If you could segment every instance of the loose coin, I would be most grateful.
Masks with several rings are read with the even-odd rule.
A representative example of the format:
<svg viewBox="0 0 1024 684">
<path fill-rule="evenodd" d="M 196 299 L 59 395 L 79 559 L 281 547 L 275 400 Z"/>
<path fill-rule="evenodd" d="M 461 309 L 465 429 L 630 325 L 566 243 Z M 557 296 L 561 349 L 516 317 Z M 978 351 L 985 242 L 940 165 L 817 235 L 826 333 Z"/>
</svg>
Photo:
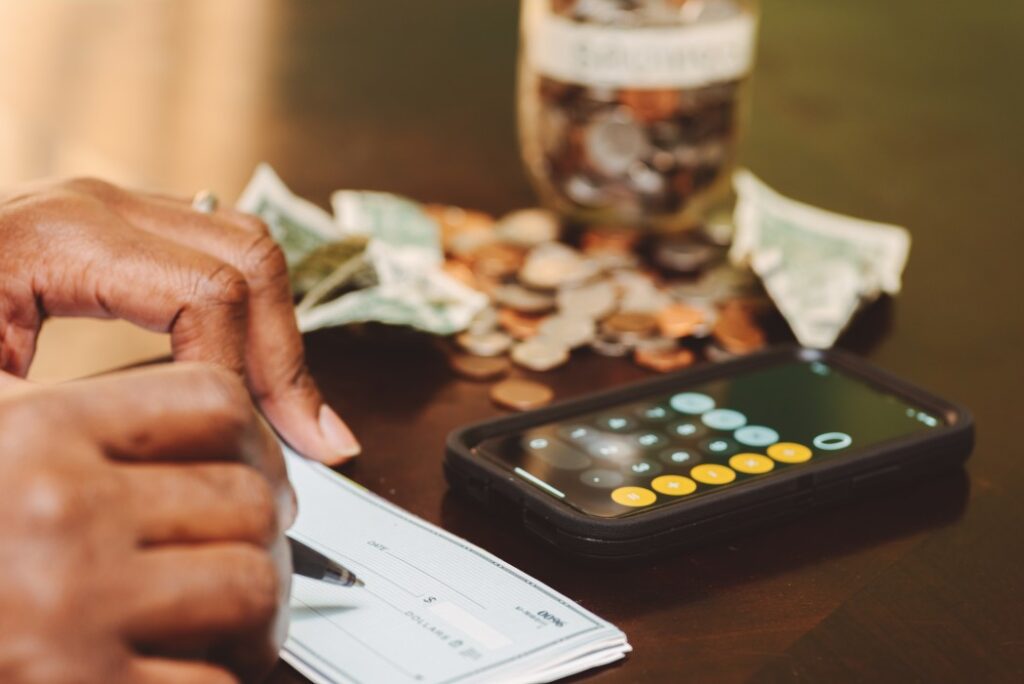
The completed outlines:
<svg viewBox="0 0 1024 684">
<path fill-rule="evenodd" d="M 591 349 L 598 354 L 607 357 L 623 357 L 628 355 L 632 350 L 631 346 L 623 342 L 616 335 L 603 334 L 599 334 L 590 344 Z"/>
<path fill-rule="evenodd" d="M 509 308 L 503 308 L 498 311 L 498 323 L 509 335 L 518 340 L 528 339 L 536 336 L 541 323 L 545 320 L 547 316 L 522 313 Z"/>
<path fill-rule="evenodd" d="M 614 312 L 617 302 L 617 290 L 611 282 L 604 280 L 590 284 L 576 287 L 566 287 L 559 290 L 556 297 L 558 307 L 561 312 L 569 315 L 599 320 L 604 318 Z"/>
<path fill-rule="evenodd" d="M 552 340 L 538 337 L 515 345 L 512 350 L 511 357 L 516 364 L 538 372 L 544 372 L 565 364 L 570 358 L 569 348 Z"/>
<path fill-rule="evenodd" d="M 524 258 L 522 251 L 508 245 L 495 243 L 483 245 L 469 256 L 475 273 L 480 277 L 504 278 L 515 274 L 523 264 Z"/>
<path fill-rule="evenodd" d="M 656 263 L 666 269 L 679 273 L 695 273 L 701 270 L 717 259 L 722 256 L 722 249 L 718 247 L 687 237 L 662 239 L 655 247 L 653 255 Z"/>
<path fill-rule="evenodd" d="M 642 367 L 661 373 L 668 373 L 688 367 L 694 363 L 695 355 L 688 349 L 678 349 L 670 351 L 654 350 L 647 350 L 639 347 L 634 354 L 634 361 Z"/>
<path fill-rule="evenodd" d="M 499 304 L 524 313 L 542 313 L 553 309 L 555 305 L 555 298 L 547 293 L 529 289 L 517 284 L 505 284 L 497 287 L 491 293 L 492 299 Z"/>
<path fill-rule="evenodd" d="M 619 312 L 604 320 L 604 328 L 610 332 L 632 334 L 648 336 L 654 333 L 657 328 L 657 319 L 652 315 L 647 313 L 633 312 Z"/>
<path fill-rule="evenodd" d="M 470 332 L 464 332 L 456 338 L 458 344 L 467 351 L 476 356 L 498 356 L 503 354 L 511 347 L 512 341 L 510 336 L 498 331 L 486 332 L 488 333 L 477 334 Z"/>
<path fill-rule="evenodd" d="M 504 357 L 483 357 L 466 354 L 453 354 L 450 358 L 450 365 L 457 374 L 467 379 L 481 381 L 496 379 L 506 374 L 510 368 L 510 362 Z"/>
<path fill-rule="evenodd" d="M 557 314 L 549 317 L 541 323 L 538 329 L 538 336 L 546 338 L 570 349 L 584 345 L 594 339 L 596 332 L 594 321 L 588 318 L 563 314 Z"/>
<path fill-rule="evenodd" d="M 502 407 L 520 411 L 530 410 L 550 403 L 554 396 L 553 391 L 545 385 L 531 381 L 513 378 L 501 381 L 491 388 L 490 397 L 494 403 Z"/>
<path fill-rule="evenodd" d="M 663 336 L 671 338 L 678 338 L 687 337 L 696 333 L 705 321 L 705 317 L 702 311 L 698 308 L 681 304 L 673 304 L 658 312 L 656 316 L 659 329 Z"/>
<path fill-rule="evenodd" d="M 500 240 L 507 243 L 523 247 L 532 247 L 540 244 L 557 240 L 560 226 L 557 217 L 551 212 L 544 209 L 535 208 L 515 211 L 503 217 L 498 223 L 495 230 Z"/>
<path fill-rule="evenodd" d="M 552 290 L 564 284 L 582 282 L 597 274 L 597 265 L 569 246 L 560 243 L 552 242 L 542 244 L 530 251 L 518 274 L 519 280 L 525 285 L 539 289 Z"/>
</svg>

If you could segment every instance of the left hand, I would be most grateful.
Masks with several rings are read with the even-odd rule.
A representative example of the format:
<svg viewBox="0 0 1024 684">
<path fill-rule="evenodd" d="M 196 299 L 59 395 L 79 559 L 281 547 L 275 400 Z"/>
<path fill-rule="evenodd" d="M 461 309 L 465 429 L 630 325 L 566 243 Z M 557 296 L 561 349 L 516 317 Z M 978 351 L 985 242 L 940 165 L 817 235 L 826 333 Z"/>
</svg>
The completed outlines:
<svg viewBox="0 0 1024 684">
<path fill-rule="evenodd" d="M 152 330 L 170 332 L 174 359 L 214 362 L 243 375 L 255 401 L 281 436 L 306 457 L 336 465 L 360 453 L 360 446 L 345 423 L 325 403 L 306 367 L 301 337 L 296 326 L 285 259 L 263 222 L 256 217 L 224 208 L 208 215 L 193 210 L 189 201 L 138 193 L 96 180 L 47 182 L 0 193 L 0 370 L 24 377 L 31 363 L 40 326 L 47 316 L 84 316 L 125 319 Z"/>
</svg>

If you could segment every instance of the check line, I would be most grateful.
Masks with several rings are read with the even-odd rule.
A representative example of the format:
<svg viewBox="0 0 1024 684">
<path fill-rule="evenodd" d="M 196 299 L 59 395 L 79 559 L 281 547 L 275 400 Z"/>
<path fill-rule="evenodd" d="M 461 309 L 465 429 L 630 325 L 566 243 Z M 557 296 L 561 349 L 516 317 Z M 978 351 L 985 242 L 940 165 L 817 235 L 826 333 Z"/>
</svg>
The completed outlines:
<svg viewBox="0 0 1024 684">
<path fill-rule="evenodd" d="M 390 551 L 386 551 L 386 553 L 396 559 L 424 575 L 432 580 L 441 584 L 464 598 L 480 608 L 486 612 L 487 608 L 475 600 L 444 581 L 428 573 Z"/>
</svg>

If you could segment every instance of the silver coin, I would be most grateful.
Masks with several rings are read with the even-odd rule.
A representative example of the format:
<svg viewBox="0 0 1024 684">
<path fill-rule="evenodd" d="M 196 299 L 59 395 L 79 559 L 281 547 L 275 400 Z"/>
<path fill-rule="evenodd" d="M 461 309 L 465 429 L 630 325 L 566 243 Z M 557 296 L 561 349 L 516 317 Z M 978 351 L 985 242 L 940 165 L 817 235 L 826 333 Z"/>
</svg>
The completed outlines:
<svg viewBox="0 0 1024 684">
<path fill-rule="evenodd" d="M 584 146 L 589 161 L 596 171 L 606 176 L 617 177 L 626 173 L 635 162 L 643 158 L 648 153 L 649 143 L 642 127 L 628 115 L 618 112 L 613 114 L 601 116 L 588 126 L 584 134 Z"/>
<path fill-rule="evenodd" d="M 545 319 L 538 328 L 538 336 L 565 346 L 571 349 L 585 344 L 593 340 L 596 334 L 596 328 L 594 320 L 580 316 L 561 314 L 556 314 Z"/>
<path fill-rule="evenodd" d="M 495 302 L 523 313 L 542 313 L 555 308 L 555 298 L 547 293 L 529 289 L 517 284 L 507 284 L 496 287 L 490 295 Z"/>
<path fill-rule="evenodd" d="M 466 330 L 473 335 L 482 335 L 494 331 L 498 325 L 498 317 L 497 310 L 491 306 L 486 306 L 473 318 Z"/>
<path fill-rule="evenodd" d="M 663 268 L 679 273 L 696 273 L 723 256 L 721 248 L 687 237 L 679 238 L 666 238 L 659 241 L 655 246 L 653 254 L 655 262 Z"/>
<path fill-rule="evenodd" d="M 510 355 L 514 363 L 532 370 L 542 372 L 549 370 L 564 364 L 569 360 L 570 354 L 569 348 L 553 340 L 539 337 L 518 344 L 514 346 Z"/>
<path fill-rule="evenodd" d="M 519 279 L 526 285 L 540 289 L 553 290 L 564 284 L 582 282 L 598 274 L 598 267 L 596 263 L 563 243 L 553 242 L 542 244 L 530 251 L 519 273 Z"/>
<path fill-rule="evenodd" d="M 623 357 L 629 355 L 634 348 L 612 335 L 602 334 L 590 342 L 590 348 L 595 352 L 603 356 L 612 357 Z"/>
<path fill-rule="evenodd" d="M 479 356 L 498 356 L 505 353 L 512 346 L 512 338 L 503 332 L 492 331 L 481 334 L 475 334 L 468 332 L 460 334 L 457 338 L 457 343 L 469 353 Z"/>
<path fill-rule="evenodd" d="M 543 209 L 534 208 L 519 210 L 511 213 L 500 219 L 495 228 L 499 240 L 512 245 L 523 247 L 533 247 L 546 242 L 552 242 L 558 239 L 560 227 L 557 217 L 551 212 Z"/>
<path fill-rule="evenodd" d="M 603 280 L 576 287 L 563 287 L 557 293 L 556 298 L 559 310 L 568 315 L 593 319 L 602 319 L 614 312 L 617 306 L 618 291 L 614 284 L 606 280 Z"/>
</svg>

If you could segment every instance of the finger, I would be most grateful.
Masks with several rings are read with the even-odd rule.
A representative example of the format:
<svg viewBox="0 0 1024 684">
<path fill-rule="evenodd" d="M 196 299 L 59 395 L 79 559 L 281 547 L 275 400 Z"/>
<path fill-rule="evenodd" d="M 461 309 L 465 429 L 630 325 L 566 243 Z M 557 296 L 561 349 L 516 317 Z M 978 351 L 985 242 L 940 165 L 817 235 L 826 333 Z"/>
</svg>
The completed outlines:
<svg viewBox="0 0 1024 684">
<path fill-rule="evenodd" d="M 256 465 L 264 457 L 258 452 L 266 446 L 256 414 L 240 378 L 218 366 L 210 364 L 163 364 L 70 382 L 58 388 L 66 401 L 69 410 L 76 414 L 78 424 L 88 431 L 112 457 L 131 460 L 241 460 Z"/>
<path fill-rule="evenodd" d="M 231 543 L 176 547 L 158 547 L 141 553 L 134 562 L 132 575 L 135 586 L 127 595 L 133 597 L 126 606 L 127 616 L 124 628 L 129 639 L 139 643 L 151 643 L 167 640 L 225 635 L 268 627 L 273 623 L 279 607 L 280 576 L 268 551 L 249 544 Z"/>
<path fill-rule="evenodd" d="M 297 327 L 284 255 L 262 221 L 254 216 L 231 210 L 221 210 L 211 215 L 195 211 L 185 201 L 156 196 L 129 195 L 119 206 L 123 216 L 135 226 L 202 251 L 230 265 L 242 274 L 248 286 L 248 323 L 245 356 L 247 378 L 254 396 L 265 414 L 286 440 L 305 456 L 336 465 L 358 454 L 360 448 L 350 429 L 324 401 L 306 366 L 302 340 Z"/>
<path fill-rule="evenodd" d="M 238 678 L 227 670 L 207 663 L 168 659 L 139 657 L 132 660 L 129 667 L 130 672 L 127 681 L 137 684 L 239 684 Z"/>
<path fill-rule="evenodd" d="M 157 235 L 145 235 L 122 220 L 102 202 L 85 200 L 78 202 L 76 222 L 94 229 L 61 232 L 63 254 L 75 255 L 71 262 L 41 273 L 37 292 L 42 311 L 50 314 L 121 318 L 150 329 L 170 333 L 175 359 L 215 362 L 241 374 L 244 370 L 244 351 L 248 309 L 248 287 L 242 274 L 228 264 L 210 255 Z"/>
<path fill-rule="evenodd" d="M 146 545 L 238 541 L 263 546 L 269 544 L 280 530 L 292 521 L 279 517 L 279 506 L 267 478 L 249 466 L 224 464 L 130 464 L 122 466 L 122 474 L 131 493 L 130 504 L 139 542 Z"/>
<path fill-rule="evenodd" d="M 27 374 L 36 350 L 38 336 L 42 322 L 42 315 L 39 309 L 30 283 L 7 282 L 5 286 L 5 297 L 0 302 L 0 326 L 4 326 L 0 337 L 0 369 L 21 377 Z"/>
<path fill-rule="evenodd" d="M 68 398 L 68 410 L 76 414 L 76 424 L 83 426 L 111 457 L 127 461 L 238 461 L 253 467 L 269 480 L 274 492 L 282 529 L 291 525 L 296 515 L 295 494 L 289 483 L 281 449 L 274 436 L 256 413 L 240 378 L 219 366 L 208 364 L 169 364 L 132 370 L 65 384 L 58 389 Z"/>
</svg>

